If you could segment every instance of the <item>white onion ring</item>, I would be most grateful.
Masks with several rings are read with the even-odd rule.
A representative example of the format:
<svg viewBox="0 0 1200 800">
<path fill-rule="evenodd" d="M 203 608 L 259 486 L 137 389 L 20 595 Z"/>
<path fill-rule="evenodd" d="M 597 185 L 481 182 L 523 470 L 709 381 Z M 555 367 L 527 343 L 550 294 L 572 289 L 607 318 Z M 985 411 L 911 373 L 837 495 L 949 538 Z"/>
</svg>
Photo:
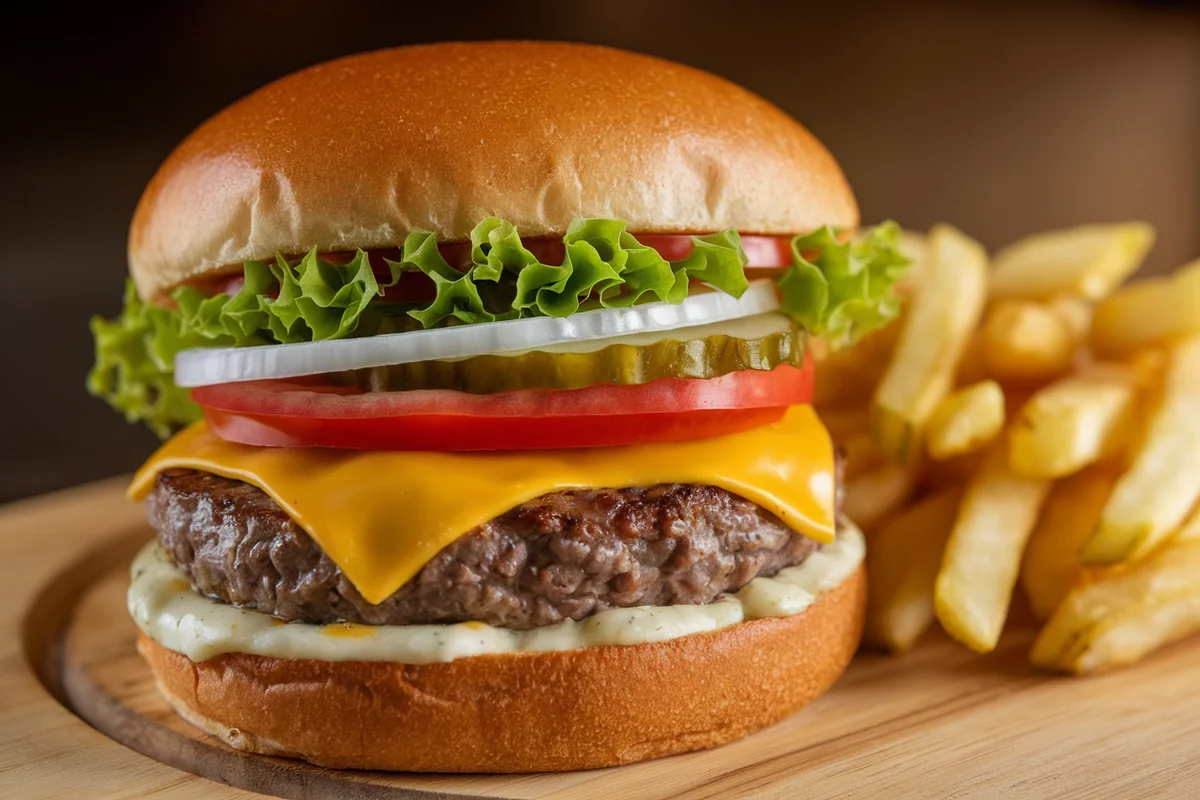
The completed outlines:
<svg viewBox="0 0 1200 800">
<path fill-rule="evenodd" d="M 354 338 L 236 348 L 195 348 L 182 351 L 175 356 L 175 383 L 183 388 L 253 380 L 295 377 L 432 360 L 448 360 L 488 354 L 526 351 L 544 346 L 573 341 L 596 341 L 647 332 L 666 331 L 732 320 L 777 310 L 781 304 L 772 281 L 755 281 L 739 299 L 717 291 L 691 296 L 679 304 L 656 302 L 618 309 L 597 309 L 562 318 L 537 317 Z"/>
</svg>

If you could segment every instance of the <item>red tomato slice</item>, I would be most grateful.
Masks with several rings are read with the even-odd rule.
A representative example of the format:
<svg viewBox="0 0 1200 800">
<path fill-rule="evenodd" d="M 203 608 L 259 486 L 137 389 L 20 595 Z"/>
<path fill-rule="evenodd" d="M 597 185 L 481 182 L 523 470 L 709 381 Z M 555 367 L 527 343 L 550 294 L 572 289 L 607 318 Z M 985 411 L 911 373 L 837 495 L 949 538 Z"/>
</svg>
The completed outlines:
<svg viewBox="0 0 1200 800">
<path fill-rule="evenodd" d="M 273 417 L 269 415 L 241 414 L 205 408 L 205 417 L 214 433 L 229 441 L 268 447 L 320 447 L 373 450 L 463 451 L 545 449 L 607 446 L 703 439 L 752 429 L 781 419 L 787 408 L 763 408 L 728 410 L 707 409 L 669 414 L 635 414 L 622 416 L 534 417 L 503 417 L 498 421 L 484 417 L 427 414 L 384 419 L 345 418 L 335 422 L 304 417 Z"/>
<path fill-rule="evenodd" d="M 315 446 L 341 448 L 449 451 L 589 447 L 686 440 L 716 436 L 757 427 L 781 418 L 787 406 L 812 402 L 813 372 L 810 360 L 802 369 L 784 365 L 770 371 L 741 371 L 710 380 L 665 379 L 634 386 L 603 385 L 574 390 L 524 390 L 485 396 L 441 389 L 367 394 L 352 388 L 288 381 L 257 381 L 196 388 L 192 392 L 215 433 L 228 440 L 257 446 Z"/>
</svg>

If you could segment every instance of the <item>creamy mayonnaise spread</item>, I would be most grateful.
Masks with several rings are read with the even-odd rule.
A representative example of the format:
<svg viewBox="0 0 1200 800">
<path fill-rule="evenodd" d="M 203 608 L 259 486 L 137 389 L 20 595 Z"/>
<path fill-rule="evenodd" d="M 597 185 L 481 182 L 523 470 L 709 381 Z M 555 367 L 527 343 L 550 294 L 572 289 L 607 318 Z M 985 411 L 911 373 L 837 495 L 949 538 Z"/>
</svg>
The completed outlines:
<svg viewBox="0 0 1200 800">
<path fill-rule="evenodd" d="M 853 524 L 843 521 L 835 542 L 813 552 L 799 565 L 784 569 L 771 578 L 756 578 L 736 593 L 727 594 L 708 605 L 650 606 L 602 611 L 580 621 L 569 620 L 530 630 L 511 630 L 474 622 L 444 625 L 372 626 L 344 623 L 321 625 L 282 621 L 264 613 L 236 608 L 198 594 L 157 543 L 146 545 L 133 562 L 128 604 L 131 616 L 147 637 L 198 662 L 222 653 L 239 652 L 271 657 L 336 661 L 381 661 L 414 664 L 444 662 L 479 655 L 579 649 L 588 647 L 650 643 L 718 630 L 749 619 L 795 615 L 810 607 L 820 595 L 837 587 L 855 572 L 866 554 L 863 536 Z"/>
</svg>

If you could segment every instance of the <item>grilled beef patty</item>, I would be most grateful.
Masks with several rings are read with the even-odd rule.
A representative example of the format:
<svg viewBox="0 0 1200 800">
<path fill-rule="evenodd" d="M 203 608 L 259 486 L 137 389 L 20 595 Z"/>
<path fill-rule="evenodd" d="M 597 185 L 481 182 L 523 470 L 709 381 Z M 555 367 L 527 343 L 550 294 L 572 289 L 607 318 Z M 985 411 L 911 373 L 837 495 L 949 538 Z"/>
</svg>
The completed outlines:
<svg viewBox="0 0 1200 800">
<path fill-rule="evenodd" d="M 818 545 L 787 527 L 776 516 L 748 500 L 710 485 L 666 484 L 646 488 L 554 492 L 525 503 L 465 534 L 440 552 L 412 579 L 378 606 L 367 602 L 319 547 L 266 493 L 248 484 L 196 470 L 169 470 L 159 475 L 148 501 L 149 520 L 163 546 L 199 591 L 218 600 L 291 620 L 321 623 L 342 621 L 394 625 L 477 621 L 513 629 L 530 629 L 619 607 L 709 603 L 725 592 L 737 590 L 756 576 L 768 576 L 803 561 Z"/>
</svg>

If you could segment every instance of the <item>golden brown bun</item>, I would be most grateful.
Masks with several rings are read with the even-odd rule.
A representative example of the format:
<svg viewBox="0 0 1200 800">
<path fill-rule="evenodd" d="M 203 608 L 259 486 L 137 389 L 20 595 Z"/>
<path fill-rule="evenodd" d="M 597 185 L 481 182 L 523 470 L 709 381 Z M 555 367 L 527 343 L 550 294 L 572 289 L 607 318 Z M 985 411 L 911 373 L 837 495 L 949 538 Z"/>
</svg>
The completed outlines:
<svg viewBox="0 0 1200 800">
<path fill-rule="evenodd" d="M 472 657 L 446 663 L 417 666 L 372 662 L 326 662 L 231 654 L 196 663 L 142 636 L 137 647 L 153 669 L 160 690 L 183 718 L 241 750 L 295 757 L 328 767 L 433 772 L 525 772 L 577 770 L 624 764 L 714 746 L 737 739 L 792 714 L 824 692 L 844 670 L 859 643 L 865 609 L 865 572 L 861 569 L 799 616 L 751 620 L 719 631 L 650 644 L 601 647 L 570 651 Z"/>
<path fill-rule="evenodd" d="M 394 246 L 411 230 L 436 231 L 445 241 L 465 240 L 474 225 L 491 214 L 511 220 L 524 236 L 560 236 L 574 216 L 626 219 L 634 232 L 707 232 L 733 227 L 744 233 L 795 234 L 824 224 L 857 225 L 856 203 L 835 160 L 811 134 L 772 104 L 714 75 L 651 57 L 591 45 L 529 42 L 435 44 L 378 51 L 321 64 L 271 83 L 209 119 L 175 149 L 152 179 L 135 211 L 129 238 L 129 266 L 142 297 L 160 297 L 174 285 L 228 265 L 285 254 Z"/>
</svg>

